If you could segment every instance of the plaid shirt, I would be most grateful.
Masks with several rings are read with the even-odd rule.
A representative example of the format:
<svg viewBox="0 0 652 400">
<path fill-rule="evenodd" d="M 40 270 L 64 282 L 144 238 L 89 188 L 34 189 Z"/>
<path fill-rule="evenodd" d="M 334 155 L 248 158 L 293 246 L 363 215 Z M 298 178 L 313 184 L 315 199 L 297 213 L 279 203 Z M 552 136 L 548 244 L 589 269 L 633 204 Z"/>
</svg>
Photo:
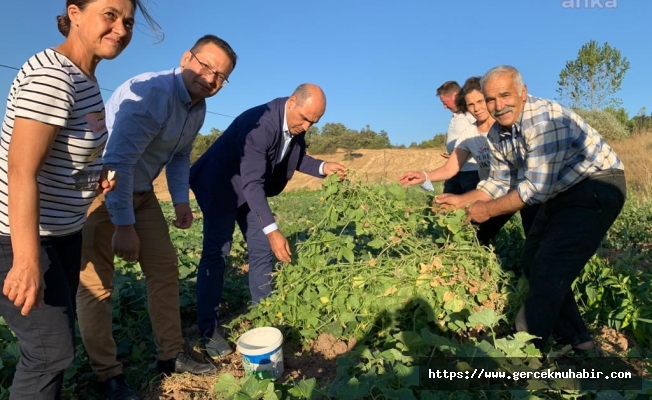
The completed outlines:
<svg viewBox="0 0 652 400">
<path fill-rule="evenodd" d="M 521 200 L 527 204 L 542 203 L 575 185 L 594 172 L 609 169 L 624 169 L 624 165 L 612 148 L 608 146 L 600 134 L 586 123 L 582 118 L 570 109 L 550 100 L 528 96 L 519 122 L 509 129 L 495 123 L 487 135 L 491 154 L 491 169 L 489 177 L 478 184 L 477 188 L 494 198 L 503 196 L 513 189 L 517 191 Z"/>
</svg>

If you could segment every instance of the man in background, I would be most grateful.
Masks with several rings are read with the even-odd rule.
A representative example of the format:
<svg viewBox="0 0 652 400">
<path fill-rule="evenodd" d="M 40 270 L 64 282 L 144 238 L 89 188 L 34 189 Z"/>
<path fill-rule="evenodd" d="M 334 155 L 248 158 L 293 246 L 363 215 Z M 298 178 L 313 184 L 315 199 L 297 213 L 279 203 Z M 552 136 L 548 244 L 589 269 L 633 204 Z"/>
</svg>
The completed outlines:
<svg viewBox="0 0 652 400">
<path fill-rule="evenodd" d="M 459 108 L 457 100 L 462 87 L 455 81 L 447 81 L 438 88 L 436 92 L 445 109 L 447 109 L 453 113 L 448 128 L 446 138 L 446 144 L 447 154 L 442 154 L 443 157 L 448 158 L 453 151 L 459 138 L 466 130 L 471 129 L 475 121 L 472 115 L 468 112 Z M 469 157 L 455 176 L 445 181 L 443 193 L 462 194 L 474 189 L 480 180 L 478 170 L 478 165 L 474 158 Z"/>
<path fill-rule="evenodd" d="M 529 293 L 516 319 L 516 330 L 526 331 L 537 337 L 533 342 L 538 349 L 542 350 L 551 334 L 559 343 L 571 345 L 576 352 L 595 350 L 595 345 L 583 320 L 575 300 L 571 285 L 599 246 L 604 236 L 622 209 L 626 195 L 626 187 L 623 163 L 601 135 L 573 111 L 554 101 L 529 95 L 518 70 L 510 66 L 498 66 L 487 72 L 481 82 L 488 110 L 497 122 L 487 134 L 488 143 L 492 154 L 490 176 L 478 185 L 477 189 L 462 195 L 442 194 L 436 199 L 439 203 L 466 209 L 470 220 L 481 223 L 492 217 L 512 213 L 525 207 L 540 204 L 524 245 L 521 261 L 524 274 L 529 283 Z"/>
<path fill-rule="evenodd" d="M 112 335 L 112 312 L 111 295 L 113 291 L 114 254 L 130 262 L 138 261 L 146 279 L 148 310 L 159 361 L 156 368 L 164 374 L 188 372 L 195 374 L 212 373 L 216 368 L 208 363 L 198 363 L 185 353 L 181 327 L 177 253 L 170 239 L 167 223 L 153 189 L 153 182 L 164 167 L 176 217 L 173 225 L 180 229 L 190 228 L 193 218 L 189 203 L 189 173 L 192 144 L 203 124 L 206 112 L 206 98 L 213 96 L 225 85 L 236 64 L 236 54 L 225 41 L 213 35 L 206 35 L 198 40 L 192 48 L 183 54 L 179 68 L 138 75 L 121 85 L 106 104 L 106 115 L 109 136 L 103 159 L 104 164 L 118 172 L 119 180 L 116 191 L 104 196 L 98 196 L 91 206 L 87 222 L 83 229 L 82 273 L 77 297 L 80 332 L 94 372 L 105 385 L 108 400 L 138 398 L 128 386 L 123 373 L 123 366 L 117 359 L 117 347 Z"/>
</svg>

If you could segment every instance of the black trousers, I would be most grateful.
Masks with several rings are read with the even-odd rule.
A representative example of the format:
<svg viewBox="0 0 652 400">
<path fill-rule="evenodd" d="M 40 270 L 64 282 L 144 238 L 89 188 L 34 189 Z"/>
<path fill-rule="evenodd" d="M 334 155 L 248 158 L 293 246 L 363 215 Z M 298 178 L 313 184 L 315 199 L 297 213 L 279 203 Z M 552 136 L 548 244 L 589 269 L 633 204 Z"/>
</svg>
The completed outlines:
<svg viewBox="0 0 652 400">
<path fill-rule="evenodd" d="M 34 307 L 26 317 L 20 314 L 21 307 L 17 307 L 6 297 L 0 293 L 0 313 L 18 339 L 20 356 L 11 388 L 10 400 L 60 399 L 65 369 L 71 364 L 74 358 L 75 344 L 74 322 L 75 318 L 75 299 L 79 281 L 79 274 L 81 263 L 81 231 L 67 236 L 55 237 L 42 237 L 40 245 L 40 265 L 44 278 L 45 287 L 43 302 L 40 306 Z M 0 236 L 0 287 L 2 287 L 13 262 L 13 252 L 9 236 Z"/>
<path fill-rule="evenodd" d="M 578 344 L 589 339 L 588 330 L 582 318 L 574 298 L 571 288 L 572 283 L 579 275 L 585 265 L 598 248 L 604 236 L 622 209 L 626 198 L 626 185 L 623 170 L 605 170 L 593 174 L 574 186 L 542 204 L 534 220 L 532 228 L 527 236 L 522 255 L 522 267 L 529 282 L 530 289 L 525 305 L 528 332 L 540 338 L 533 341 L 537 348 L 542 349 L 552 332 L 566 343 Z"/>
</svg>

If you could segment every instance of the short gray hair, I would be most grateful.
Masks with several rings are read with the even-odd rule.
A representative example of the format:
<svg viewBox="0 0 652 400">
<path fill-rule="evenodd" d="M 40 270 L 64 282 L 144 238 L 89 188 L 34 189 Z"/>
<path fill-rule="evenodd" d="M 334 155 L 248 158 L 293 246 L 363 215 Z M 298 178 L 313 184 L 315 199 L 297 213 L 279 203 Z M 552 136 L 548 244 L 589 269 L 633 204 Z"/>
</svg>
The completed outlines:
<svg viewBox="0 0 652 400">
<path fill-rule="evenodd" d="M 515 68 L 511 66 L 507 65 L 501 65 L 493 68 L 486 72 L 480 81 L 483 93 L 487 81 L 497 75 L 504 74 L 509 74 L 512 78 L 514 84 L 515 84 L 517 91 L 521 91 L 524 85 L 521 73 Z"/>
</svg>

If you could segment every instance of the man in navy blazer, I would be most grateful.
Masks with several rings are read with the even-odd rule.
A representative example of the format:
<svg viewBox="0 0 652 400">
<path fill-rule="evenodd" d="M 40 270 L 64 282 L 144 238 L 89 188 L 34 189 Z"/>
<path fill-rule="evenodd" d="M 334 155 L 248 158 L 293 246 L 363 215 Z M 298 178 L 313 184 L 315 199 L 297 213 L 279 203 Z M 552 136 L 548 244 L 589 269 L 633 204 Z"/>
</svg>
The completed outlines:
<svg viewBox="0 0 652 400">
<path fill-rule="evenodd" d="M 278 98 L 268 103 L 249 109 L 236 118 L 217 141 L 203 154 L 190 170 L 190 184 L 203 214 L 203 250 L 197 277 L 198 327 L 206 340 L 206 351 L 214 359 L 233 352 L 220 333 L 218 308 L 222 295 L 226 258 L 230 251 L 236 221 L 246 239 L 249 255 L 249 285 L 253 305 L 271 293 L 271 276 L 274 255 L 280 262 L 291 262 L 291 253 L 287 240 L 278 228 L 267 199 L 282 192 L 296 170 L 317 177 L 323 177 L 332 173 L 344 174 L 345 167 L 341 164 L 319 160 L 306 154 L 305 132 L 320 119 L 325 110 L 326 100 L 322 89 L 312 84 L 302 84 L 288 97 Z"/>
</svg>

